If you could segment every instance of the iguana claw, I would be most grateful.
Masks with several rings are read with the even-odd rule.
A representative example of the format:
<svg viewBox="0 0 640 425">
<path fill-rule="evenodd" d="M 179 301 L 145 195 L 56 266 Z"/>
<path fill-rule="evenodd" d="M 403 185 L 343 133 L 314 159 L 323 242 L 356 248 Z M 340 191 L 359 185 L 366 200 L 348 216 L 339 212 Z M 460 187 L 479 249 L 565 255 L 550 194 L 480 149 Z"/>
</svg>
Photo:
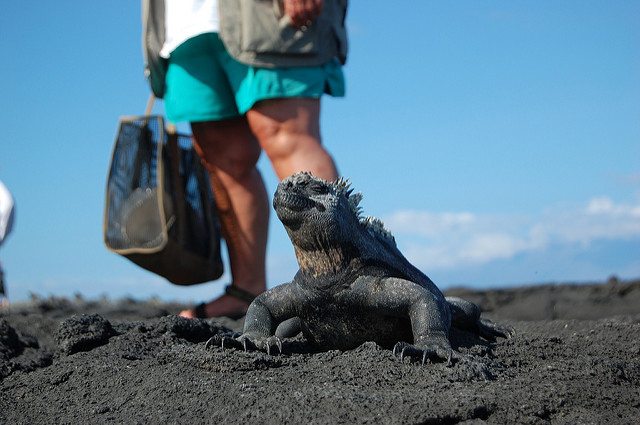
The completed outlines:
<svg viewBox="0 0 640 425">
<path fill-rule="evenodd" d="M 282 341 L 276 336 L 272 336 L 267 339 L 265 343 L 266 345 L 266 351 L 268 355 L 271 355 L 271 349 L 272 345 L 275 345 L 278 350 L 278 354 L 282 354 Z"/>
<path fill-rule="evenodd" d="M 216 337 L 214 336 L 208 339 L 205 344 L 205 348 L 208 349 L 210 347 L 215 345 L 214 338 Z"/>
<path fill-rule="evenodd" d="M 454 360 L 459 360 L 462 356 L 451 348 L 441 347 L 420 347 L 404 342 L 399 342 L 394 345 L 393 352 L 394 356 L 399 357 L 400 361 L 402 362 L 406 356 L 421 359 L 421 364 L 424 365 L 428 360 L 433 359 L 446 360 L 447 366 L 451 366 L 454 364 Z"/>
<path fill-rule="evenodd" d="M 243 349 L 246 353 L 248 350 L 248 340 L 247 338 L 243 338 L 241 341 L 243 348 Z"/>
<path fill-rule="evenodd" d="M 271 355 L 272 347 L 277 348 L 278 354 L 282 354 L 283 346 L 281 339 L 276 336 L 272 336 L 267 338 L 260 338 L 254 339 L 244 334 L 235 333 L 230 335 L 215 335 L 205 342 L 205 348 L 208 348 L 212 346 L 217 346 L 223 349 L 230 348 L 240 349 L 246 352 L 249 351 L 253 351 L 258 349 L 266 351 L 268 355 Z"/>
<path fill-rule="evenodd" d="M 497 337 L 501 337 L 507 339 L 514 337 L 516 333 L 515 329 L 507 325 L 503 325 L 495 323 L 487 319 L 482 318 L 478 321 L 477 328 L 478 334 L 489 341 L 495 342 Z"/>
<path fill-rule="evenodd" d="M 230 347 L 236 348 L 240 348 L 240 341 L 237 340 L 237 337 L 241 334 L 237 333 L 233 333 L 231 334 L 218 334 L 213 336 L 207 340 L 205 344 L 205 348 L 216 346 L 220 347 L 224 349 Z"/>
</svg>

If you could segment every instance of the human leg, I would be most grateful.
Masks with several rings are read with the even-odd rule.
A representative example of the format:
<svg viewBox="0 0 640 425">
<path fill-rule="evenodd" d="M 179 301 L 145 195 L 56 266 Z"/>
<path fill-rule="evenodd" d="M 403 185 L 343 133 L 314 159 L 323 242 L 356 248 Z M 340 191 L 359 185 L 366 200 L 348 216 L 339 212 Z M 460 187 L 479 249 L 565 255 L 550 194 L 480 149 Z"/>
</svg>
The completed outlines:
<svg viewBox="0 0 640 425">
<path fill-rule="evenodd" d="M 296 171 L 308 170 L 329 180 L 338 177 L 332 159 L 320 144 L 319 119 L 319 97 L 326 92 L 339 97 L 344 94 L 343 77 L 339 65 L 333 62 L 317 67 L 272 70 L 249 67 L 234 60 L 228 55 L 216 34 L 203 34 L 184 43 L 171 53 L 166 81 L 165 109 L 170 120 L 192 122 L 195 145 L 207 165 L 215 191 L 229 253 L 234 284 L 255 294 L 265 289 L 265 257 L 268 217 L 268 201 L 262 180 L 255 166 L 261 148 L 251 133 L 246 123 L 251 115 L 251 128 L 273 162 L 277 174 L 281 179 Z M 240 301 L 224 296 L 204 306 L 206 316 L 229 314 L 228 303 Z M 193 317 L 195 310 L 181 312 L 184 316 Z M 245 119 L 236 119 L 250 110 Z"/>
<path fill-rule="evenodd" d="M 266 99 L 257 103 L 246 114 L 247 120 L 252 131 L 256 136 L 262 148 L 268 156 L 279 179 L 283 179 L 292 174 L 299 171 L 309 171 L 326 180 L 335 180 L 338 176 L 337 168 L 331 156 L 321 143 L 321 139 L 319 122 L 320 116 L 320 98 L 297 98 Z"/>
<path fill-rule="evenodd" d="M 1 263 L 0 264 L 0 307 L 3 307 L 8 305 L 8 300 L 5 288 L 4 275 L 4 271 L 3 271 Z"/>
<path fill-rule="evenodd" d="M 233 120 L 198 122 L 192 123 L 195 149 L 201 157 L 210 175 L 221 223 L 223 236 L 229 253 L 230 269 L 234 285 L 250 293 L 257 295 L 266 289 L 265 263 L 269 210 L 268 198 L 262 178 L 256 166 L 261 150 L 250 131 L 244 118 L 231 119 Z M 234 315 L 245 312 L 249 303 L 227 294 L 205 305 L 204 312 L 207 317 Z M 184 317 L 195 317 L 195 310 L 185 310 L 179 314 Z"/>
</svg>

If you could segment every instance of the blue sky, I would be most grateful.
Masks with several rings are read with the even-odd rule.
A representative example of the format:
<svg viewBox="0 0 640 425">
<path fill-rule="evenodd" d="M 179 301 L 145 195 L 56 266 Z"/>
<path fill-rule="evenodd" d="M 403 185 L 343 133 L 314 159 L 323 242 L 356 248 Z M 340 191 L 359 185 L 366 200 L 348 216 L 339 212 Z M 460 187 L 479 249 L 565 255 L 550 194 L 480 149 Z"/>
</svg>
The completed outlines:
<svg viewBox="0 0 640 425">
<path fill-rule="evenodd" d="M 443 288 L 458 285 L 491 287 L 542 282 L 602 280 L 614 273 L 624 278 L 640 277 L 640 26 L 640 2 L 634 1 L 501 1 L 418 2 L 352 1 L 348 18 L 351 51 L 346 68 L 347 98 L 323 100 L 323 136 L 341 171 L 364 196 L 364 213 L 380 217 L 394 233 L 402 251 Z M 0 15 L 0 128 L 0 177 L 13 193 L 17 203 L 16 227 L 0 250 L 12 299 L 26 299 L 29 293 L 64 295 L 74 294 L 146 297 L 156 295 L 165 299 L 198 300 L 215 296 L 229 279 L 189 288 L 175 287 L 106 250 L 101 239 L 105 180 L 118 116 L 142 113 L 149 92 L 142 74 L 139 2 L 118 0 L 108 2 L 61 1 L 54 9 L 41 2 L 9 2 Z M 296 267 L 290 244 L 280 224 L 272 217 L 268 261 L 269 286 L 291 279 Z M 278 182 L 265 158 L 259 164 L 271 194 Z"/>
</svg>

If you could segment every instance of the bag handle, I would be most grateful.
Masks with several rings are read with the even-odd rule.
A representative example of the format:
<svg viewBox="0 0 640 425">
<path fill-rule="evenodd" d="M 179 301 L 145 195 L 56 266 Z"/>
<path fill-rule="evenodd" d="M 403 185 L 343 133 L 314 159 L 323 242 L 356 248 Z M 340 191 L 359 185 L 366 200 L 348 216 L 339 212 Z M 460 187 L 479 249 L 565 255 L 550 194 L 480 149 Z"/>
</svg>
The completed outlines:
<svg viewBox="0 0 640 425">
<path fill-rule="evenodd" d="M 171 182 L 175 192 L 177 199 L 173 199 L 173 204 L 176 213 L 177 235 L 180 243 L 184 245 L 184 241 L 188 240 L 187 233 L 187 211 L 184 187 L 184 180 L 180 173 L 182 153 L 178 140 L 179 136 L 175 124 L 165 123 L 163 130 L 167 137 L 168 157 L 168 165 L 170 170 Z M 145 111 L 145 116 L 149 117 L 152 112 L 156 97 L 152 92 L 148 99 Z"/>
<path fill-rule="evenodd" d="M 151 93 L 148 99 L 147 104 L 145 110 L 145 114 L 143 115 L 147 116 L 151 115 L 155 101 L 155 97 L 153 93 Z"/>
<path fill-rule="evenodd" d="M 177 235 L 180 242 L 183 246 L 186 240 L 188 240 L 187 233 L 190 229 L 187 228 L 188 219 L 186 201 L 184 187 L 184 180 L 180 173 L 182 150 L 179 145 L 178 140 L 179 136 L 174 125 L 167 125 L 165 130 L 168 138 L 169 158 L 169 162 L 171 170 L 171 179 L 177 199 L 174 199 L 174 206 L 176 212 L 178 229 Z"/>
</svg>

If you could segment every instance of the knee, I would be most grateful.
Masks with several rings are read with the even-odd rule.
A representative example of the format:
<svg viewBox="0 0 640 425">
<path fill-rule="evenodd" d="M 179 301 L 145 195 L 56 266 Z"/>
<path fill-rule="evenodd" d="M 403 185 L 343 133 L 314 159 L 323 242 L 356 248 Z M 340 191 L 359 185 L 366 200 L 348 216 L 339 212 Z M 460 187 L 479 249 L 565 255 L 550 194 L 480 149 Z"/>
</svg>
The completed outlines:
<svg viewBox="0 0 640 425">
<path fill-rule="evenodd" d="M 280 123 L 271 121 L 267 121 L 256 124 L 252 127 L 261 147 L 272 161 L 285 160 L 292 157 L 301 151 L 311 148 L 317 148 L 321 146 L 319 133 L 305 126 L 297 125 L 290 123 Z"/>
<path fill-rule="evenodd" d="M 292 99 L 276 99 L 259 103 L 246 114 L 251 130 L 259 141 L 260 145 L 271 158 L 277 158 L 288 157 L 306 145 L 320 145 L 319 116 L 319 99 L 294 98 Z"/>
<path fill-rule="evenodd" d="M 287 131 L 276 125 L 265 125 L 256 129 L 256 135 L 262 147 L 271 160 L 287 158 L 294 154 L 299 142 L 300 137 L 296 137 L 296 134 L 290 131 Z M 304 137 L 304 133 L 300 136 Z"/>
<path fill-rule="evenodd" d="M 212 135 L 205 138 L 195 136 L 193 140 L 195 149 L 208 171 L 217 173 L 221 172 L 235 180 L 241 180 L 249 175 L 255 168 L 260 156 L 261 150 L 254 138 L 247 134 L 228 134 Z"/>
<path fill-rule="evenodd" d="M 202 145 L 197 150 L 206 168 L 211 172 L 218 172 L 220 171 L 236 180 L 240 180 L 254 170 L 260 155 L 260 149 L 240 145 L 240 146 L 220 148 L 218 146 L 206 145 Z"/>
<path fill-rule="evenodd" d="M 319 99 L 282 99 L 278 100 L 260 103 L 247 113 L 248 122 L 260 145 L 268 156 L 279 178 L 282 179 L 298 171 L 309 171 L 325 179 L 332 180 L 337 176 L 337 171 L 331 157 L 321 144 L 319 124 Z"/>
</svg>

